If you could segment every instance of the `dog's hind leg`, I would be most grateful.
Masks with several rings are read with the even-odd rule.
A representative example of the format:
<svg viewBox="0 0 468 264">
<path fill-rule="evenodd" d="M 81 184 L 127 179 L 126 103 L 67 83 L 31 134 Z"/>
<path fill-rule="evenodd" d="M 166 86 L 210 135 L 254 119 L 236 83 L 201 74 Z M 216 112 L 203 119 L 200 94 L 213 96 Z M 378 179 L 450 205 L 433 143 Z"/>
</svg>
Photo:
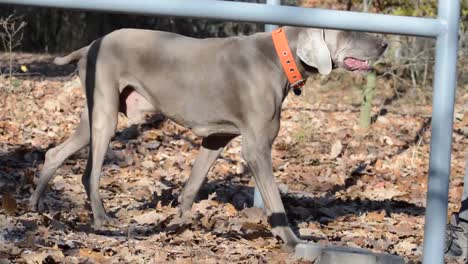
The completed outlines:
<svg viewBox="0 0 468 264">
<path fill-rule="evenodd" d="M 179 211 L 181 216 L 184 217 L 184 214 L 191 209 L 194 200 L 203 182 L 206 177 L 208 172 L 212 165 L 219 155 L 225 146 L 236 136 L 234 135 L 230 135 L 228 136 L 209 136 L 203 139 L 201 148 L 192 168 L 191 174 L 184 187 L 182 192 L 179 197 L 179 202 L 181 203 Z"/>
<path fill-rule="evenodd" d="M 116 224 L 116 220 L 107 216 L 99 192 L 99 184 L 103 162 L 111 139 L 115 133 L 118 119 L 119 97 L 118 85 L 113 83 L 113 78 L 102 73 L 103 74 L 97 75 L 93 101 L 98 103 L 94 104 L 92 108 L 91 131 L 91 144 L 90 151 L 85 172 L 83 176 L 82 181 L 85 186 L 91 206 L 93 214 L 93 227 L 99 227 L 109 224 Z"/>
<path fill-rule="evenodd" d="M 37 210 L 41 199 L 46 189 L 48 184 L 53 177 L 56 171 L 63 163 L 66 159 L 89 144 L 89 128 L 88 111 L 86 107 L 81 115 L 80 122 L 72 136 L 62 143 L 46 152 L 44 165 L 40 173 L 39 181 L 35 190 L 30 199 L 30 206 L 33 211 Z"/>
</svg>

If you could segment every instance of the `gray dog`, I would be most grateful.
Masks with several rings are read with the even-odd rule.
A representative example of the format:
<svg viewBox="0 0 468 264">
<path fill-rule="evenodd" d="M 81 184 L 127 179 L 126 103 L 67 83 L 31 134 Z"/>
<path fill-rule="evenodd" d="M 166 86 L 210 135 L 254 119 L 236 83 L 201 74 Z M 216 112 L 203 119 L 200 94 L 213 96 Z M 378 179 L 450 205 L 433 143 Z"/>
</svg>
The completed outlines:
<svg viewBox="0 0 468 264">
<path fill-rule="evenodd" d="M 91 145 L 85 172 L 82 179 L 91 205 L 95 227 L 112 224 L 115 220 L 107 216 L 99 194 L 99 184 L 103 160 L 110 141 L 116 130 L 118 111 L 125 113 L 132 122 L 140 122 L 144 111 L 159 112 L 203 138 L 199 154 L 195 161 L 191 174 L 180 196 L 180 208 L 181 216 L 191 208 L 194 199 L 210 168 L 222 150 L 234 138 L 242 134 L 242 155 L 252 171 L 264 202 L 273 234 L 280 237 L 291 248 L 300 242 L 289 226 L 284 207 L 273 174 L 271 158 L 271 147 L 279 131 L 282 102 L 291 90 L 272 41 L 271 33 L 260 33 L 244 37 L 196 39 L 166 32 L 132 29 L 122 29 L 109 34 L 87 46 L 64 57 L 56 58 L 55 63 L 60 65 L 78 61 L 79 74 L 86 93 L 87 106 L 82 114 L 80 123 L 72 136 L 60 145 L 47 151 L 45 161 L 37 188 L 31 198 L 31 208 L 36 210 L 47 185 L 60 165 L 70 156 L 86 146 Z M 378 58 L 385 50 L 388 44 L 382 39 L 366 33 L 293 27 L 283 27 L 300 73 L 317 72 L 327 75 L 334 68 L 340 67 L 350 71 L 370 69 L 368 61 Z"/>
</svg>

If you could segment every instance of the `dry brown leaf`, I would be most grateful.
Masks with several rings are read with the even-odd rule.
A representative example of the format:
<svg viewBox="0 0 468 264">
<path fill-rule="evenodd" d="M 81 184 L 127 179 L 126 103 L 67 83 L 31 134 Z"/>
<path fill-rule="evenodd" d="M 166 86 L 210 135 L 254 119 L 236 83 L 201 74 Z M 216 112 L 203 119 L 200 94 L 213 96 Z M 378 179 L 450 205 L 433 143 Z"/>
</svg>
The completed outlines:
<svg viewBox="0 0 468 264">
<path fill-rule="evenodd" d="M 418 249 L 418 245 L 409 241 L 405 240 L 403 240 L 394 246 L 398 253 L 407 255 L 414 251 Z"/>
<path fill-rule="evenodd" d="M 54 99 L 50 99 L 45 101 L 44 106 L 45 109 L 51 111 L 59 111 L 60 109 L 60 102 Z"/>
<path fill-rule="evenodd" d="M 383 161 L 381 159 L 377 159 L 376 164 L 375 162 L 375 167 L 377 170 L 381 170 L 383 166 Z"/>
<path fill-rule="evenodd" d="M 138 216 L 136 216 L 132 219 L 135 221 L 139 224 L 155 224 L 159 222 L 164 219 L 165 219 L 164 215 L 155 211 L 149 211 L 151 212 L 144 213 Z"/>
<path fill-rule="evenodd" d="M 341 153 L 343 149 L 343 146 L 340 140 L 336 140 L 331 147 L 330 156 L 331 159 L 334 159 L 338 157 Z"/>
<path fill-rule="evenodd" d="M 371 199 L 379 201 L 381 201 L 398 197 L 403 195 L 407 192 L 403 192 L 398 189 L 398 188 L 394 186 L 389 186 L 391 187 L 368 188 L 365 192 L 363 192 L 362 196 Z"/>
<path fill-rule="evenodd" d="M 230 217 L 237 215 L 237 211 L 235 207 L 231 204 L 229 203 L 224 206 L 226 213 L 227 216 Z"/>
<path fill-rule="evenodd" d="M 16 214 L 17 206 L 16 200 L 14 198 L 9 192 L 5 192 L 2 197 L 2 206 L 4 210 L 8 215 L 12 216 Z"/>
<path fill-rule="evenodd" d="M 25 253 L 21 254 L 21 256 L 27 264 L 42 264 L 44 261 L 49 255 L 48 253 L 42 252 L 32 252 L 27 254 Z"/>
<path fill-rule="evenodd" d="M 154 169 L 156 167 L 156 163 L 151 160 L 146 160 L 142 162 L 141 163 L 141 164 L 144 168 L 149 169 Z"/>
<path fill-rule="evenodd" d="M 369 221 L 376 222 L 381 222 L 385 218 L 385 214 L 386 214 L 384 210 L 383 210 L 379 212 L 376 211 L 372 212 L 371 212 L 367 214 L 367 218 Z"/>
<path fill-rule="evenodd" d="M 102 264 L 110 263 L 110 259 L 111 258 L 107 257 L 100 252 L 94 251 L 92 249 L 86 248 L 80 248 L 79 253 L 80 256 L 83 257 L 88 258 L 92 260 L 96 263 L 104 263 Z"/>
<path fill-rule="evenodd" d="M 44 263 L 47 258 L 49 257 L 53 259 L 56 263 L 61 263 L 65 257 L 62 252 L 57 250 L 52 250 L 54 251 L 42 252 L 38 252 L 22 253 L 21 256 L 25 261 L 28 264 L 40 264 Z"/>
<path fill-rule="evenodd" d="M 266 226 L 260 223 L 252 222 L 243 222 L 241 226 L 244 231 L 260 231 L 266 229 Z"/>
<path fill-rule="evenodd" d="M 408 236 L 412 234 L 414 229 L 411 224 L 407 223 L 399 223 L 399 224 L 392 226 L 391 225 L 388 229 L 389 231 L 398 235 L 404 236 Z"/>
<path fill-rule="evenodd" d="M 386 144 L 390 146 L 393 146 L 394 144 L 393 140 L 390 137 L 386 136 L 382 136 L 380 139 L 381 142 Z"/>
</svg>

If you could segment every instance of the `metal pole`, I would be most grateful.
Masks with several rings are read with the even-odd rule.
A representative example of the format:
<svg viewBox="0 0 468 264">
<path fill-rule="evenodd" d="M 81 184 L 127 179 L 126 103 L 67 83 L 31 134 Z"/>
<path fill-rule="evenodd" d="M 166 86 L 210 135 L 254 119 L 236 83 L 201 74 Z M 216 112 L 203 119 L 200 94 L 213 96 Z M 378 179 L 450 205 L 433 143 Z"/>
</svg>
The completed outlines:
<svg viewBox="0 0 468 264">
<path fill-rule="evenodd" d="M 254 194 L 254 207 L 260 208 L 264 208 L 264 204 L 262 198 L 258 189 L 257 185 L 255 185 Z M 265 30 L 266 32 L 270 32 L 274 30 L 278 27 L 277 25 L 267 24 L 265 26 Z M 266 4 L 271 5 L 281 5 L 281 1 L 279 0 L 267 0 Z"/>
<path fill-rule="evenodd" d="M 444 28 L 437 37 L 436 48 L 436 56 L 433 99 L 431 142 L 430 160 L 424 238 L 423 263 L 428 264 L 436 263 L 440 264 L 444 263 L 444 245 L 445 230 L 447 218 L 448 198 L 448 193 L 450 170 L 453 117 L 455 97 L 457 71 L 456 73 L 460 3 L 460 0 L 438 0 L 438 19 L 443 22 Z"/>
<path fill-rule="evenodd" d="M 307 8 L 278 5 L 267 5 L 263 4 L 226 1 L 200 0 L 137 0 L 127 1 L 105 0 L 0 0 L 0 3 L 35 6 L 88 10 L 147 15 L 157 15 L 214 19 L 266 23 L 282 25 L 303 26 L 386 33 L 432 37 L 437 37 L 442 26 L 439 20 L 435 19 L 403 16 L 399 16 L 343 11 L 328 10 L 315 8 Z"/>
<path fill-rule="evenodd" d="M 266 32 L 270 32 L 274 30 L 279 27 L 277 25 L 267 24 L 265 26 L 265 30 Z M 279 0 L 267 0 L 266 4 L 267 3 L 269 5 L 281 5 L 281 1 Z"/>
</svg>

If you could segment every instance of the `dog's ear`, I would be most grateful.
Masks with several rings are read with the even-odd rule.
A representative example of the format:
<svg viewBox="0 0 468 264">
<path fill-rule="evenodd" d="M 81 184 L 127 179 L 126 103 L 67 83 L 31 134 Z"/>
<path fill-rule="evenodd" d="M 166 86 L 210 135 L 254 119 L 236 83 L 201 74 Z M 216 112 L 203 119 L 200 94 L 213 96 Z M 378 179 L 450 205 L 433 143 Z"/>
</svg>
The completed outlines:
<svg viewBox="0 0 468 264">
<path fill-rule="evenodd" d="M 297 54 L 302 61 L 310 66 L 317 68 L 320 74 L 326 75 L 330 73 L 332 69 L 332 64 L 330 52 L 325 41 L 324 36 L 324 29 L 306 29 L 299 33 L 297 50 Z"/>
</svg>

